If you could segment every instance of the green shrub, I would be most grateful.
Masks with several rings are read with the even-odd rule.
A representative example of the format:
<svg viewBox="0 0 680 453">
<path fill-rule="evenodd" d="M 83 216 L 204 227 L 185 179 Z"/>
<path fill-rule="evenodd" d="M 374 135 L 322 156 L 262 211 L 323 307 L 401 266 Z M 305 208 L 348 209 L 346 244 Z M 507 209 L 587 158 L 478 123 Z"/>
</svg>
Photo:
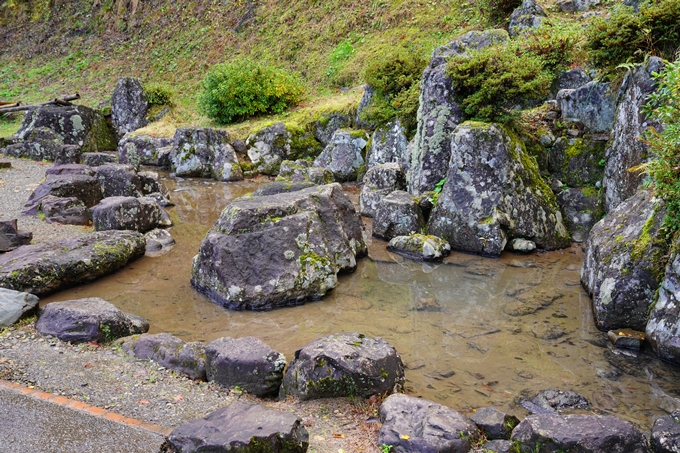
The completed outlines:
<svg viewBox="0 0 680 453">
<path fill-rule="evenodd" d="M 299 103 L 304 93 L 304 88 L 301 80 L 297 76 L 290 72 L 247 59 L 240 59 L 229 63 L 215 65 L 208 73 L 202 81 L 202 89 L 198 99 L 199 109 L 209 117 L 223 124 L 227 124 L 260 114 L 271 113 L 281 113 L 288 107 Z"/>
<path fill-rule="evenodd" d="M 542 58 L 544 69 L 555 74 L 570 67 L 575 62 L 585 59 L 585 54 L 583 50 L 583 32 L 580 25 L 573 23 L 546 21 L 539 28 L 526 32 L 514 41 L 515 52 L 526 53 Z"/>
<path fill-rule="evenodd" d="M 169 86 L 165 84 L 161 83 L 147 83 L 144 87 L 144 92 L 150 105 L 173 105 L 174 90 Z"/>
<path fill-rule="evenodd" d="M 427 62 L 423 57 L 416 53 L 402 48 L 397 48 L 389 52 L 380 55 L 363 70 L 362 79 L 374 89 L 374 95 L 370 106 L 362 112 L 362 119 L 380 125 L 398 118 L 409 136 L 416 129 L 420 81 Z"/>
<path fill-rule="evenodd" d="M 594 19 L 587 29 L 587 46 L 591 63 L 598 68 L 610 69 L 622 64 L 634 62 L 642 62 L 648 53 L 666 58 L 672 58 L 674 53 L 680 44 L 680 0 L 650 0 L 640 5 L 639 14 L 629 7 L 620 5 L 614 8 L 609 19 L 599 17 Z"/>
</svg>

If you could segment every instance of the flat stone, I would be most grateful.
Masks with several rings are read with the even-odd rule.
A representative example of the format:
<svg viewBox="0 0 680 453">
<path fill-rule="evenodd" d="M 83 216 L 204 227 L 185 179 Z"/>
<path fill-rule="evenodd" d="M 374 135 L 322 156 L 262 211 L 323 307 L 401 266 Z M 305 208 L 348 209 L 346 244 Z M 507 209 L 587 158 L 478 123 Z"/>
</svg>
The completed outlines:
<svg viewBox="0 0 680 453">
<path fill-rule="evenodd" d="M 23 317 L 32 314 L 37 307 L 39 302 L 38 297 L 28 293 L 20 292 L 4 288 L 0 288 L 0 327 L 7 327 L 13 324 Z"/>
</svg>

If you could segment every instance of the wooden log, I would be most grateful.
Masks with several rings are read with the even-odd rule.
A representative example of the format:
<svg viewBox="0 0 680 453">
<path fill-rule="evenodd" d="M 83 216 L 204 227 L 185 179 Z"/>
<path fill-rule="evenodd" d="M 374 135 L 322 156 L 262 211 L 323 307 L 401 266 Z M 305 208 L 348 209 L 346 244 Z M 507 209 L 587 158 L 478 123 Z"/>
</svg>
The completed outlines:
<svg viewBox="0 0 680 453">
<path fill-rule="evenodd" d="M 0 107 L 10 107 L 19 106 L 20 104 L 19 102 L 15 103 L 11 102 L 0 102 Z"/>
<path fill-rule="evenodd" d="M 80 99 L 80 96 L 77 92 L 76 94 L 65 96 L 61 98 L 54 99 L 43 103 L 30 105 L 20 105 L 9 107 L 0 107 L 0 114 L 10 113 L 20 111 L 24 111 L 33 109 L 41 107 L 47 105 L 57 105 L 68 106 L 72 105 L 70 101 Z"/>
</svg>

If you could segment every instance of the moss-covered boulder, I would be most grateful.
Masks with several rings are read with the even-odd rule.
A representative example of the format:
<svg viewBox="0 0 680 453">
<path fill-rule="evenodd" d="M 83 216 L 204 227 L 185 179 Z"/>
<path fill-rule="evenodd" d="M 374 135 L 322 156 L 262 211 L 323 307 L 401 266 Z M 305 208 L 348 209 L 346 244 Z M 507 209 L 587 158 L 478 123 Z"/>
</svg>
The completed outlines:
<svg viewBox="0 0 680 453">
<path fill-rule="evenodd" d="M 490 256 L 499 256 L 509 241 L 515 238 L 531 240 L 540 248 L 551 250 L 570 246 L 569 234 L 563 223 L 562 216 L 553 193 L 540 176 L 536 162 L 526 151 L 522 142 L 508 129 L 496 124 L 472 122 L 465 122 L 456 128 L 452 135 L 451 157 L 447 175 L 437 202 L 430 216 L 427 233 L 447 240 L 453 249 Z"/>
<path fill-rule="evenodd" d="M 311 161 L 299 159 L 295 161 L 285 160 L 281 162 L 280 169 L 276 181 L 309 182 L 320 185 L 329 184 L 335 181 L 333 174 L 330 170 L 320 167 L 315 167 Z"/>
<path fill-rule="evenodd" d="M 207 128 L 178 128 L 175 134 L 173 147 L 170 153 L 171 166 L 177 176 L 210 178 L 226 182 L 238 181 L 243 179 L 243 174 L 235 151 L 231 144 L 231 137 L 226 131 Z"/>
<path fill-rule="evenodd" d="M 547 15 L 542 7 L 534 0 L 523 0 L 520 6 L 514 10 L 510 17 L 509 25 L 508 29 L 509 29 L 510 36 L 518 36 L 524 31 L 538 28 L 547 17 Z"/>
<path fill-rule="evenodd" d="M 26 134 L 24 140 L 8 146 L 3 151 L 5 155 L 21 158 L 26 158 L 37 161 L 53 161 L 57 158 L 60 149 L 64 144 L 62 137 L 52 130 L 46 127 L 36 127 Z"/>
<path fill-rule="evenodd" d="M 654 301 L 656 292 L 663 278 L 665 264 L 664 259 L 669 246 L 658 234 L 665 212 L 661 203 L 655 199 L 650 191 L 641 190 L 634 196 L 622 203 L 592 228 L 585 249 L 585 256 L 581 271 L 581 283 L 592 298 L 595 322 L 599 329 L 606 331 L 619 328 L 630 328 L 643 332 L 647 323 L 649 308 Z"/>
<path fill-rule="evenodd" d="M 604 172 L 604 154 L 606 142 L 596 137 L 570 138 L 565 136 L 557 138 L 548 154 L 548 167 L 552 176 L 570 187 L 582 187 L 595 184 L 602 179 Z"/>
<path fill-rule="evenodd" d="M 277 195 L 239 198 L 227 206 L 200 246 L 199 254 L 194 258 L 191 280 L 193 286 L 216 302 L 231 309 L 250 310 L 265 310 L 284 306 L 297 305 L 319 298 L 336 285 L 338 272 L 355 270 L 357 258 L 366 254 L 366 245 L 363 239 L 363 226 L 349 198 L 344 194 L 340 185 L 336 183 Z"/>
<path fill-rule="evenodd" d="M 138 78 L 127 77 L 123 77 L 118 80 L 111 98 L 111 120 L 118 136 L 122 137 L 127 133 L 131 132 L 143 127 L 148 124 L 147 115 L 149 108 L 149 104 L 142 83 Z"/>
<path fill-rule="evenodd" d="M 304 400 L 333 397 L 353 396 L 366 398 L 373 395 L 402 391 L 404 381 L 404 368 L 401 358 L 394 347 L 381 338 L 371 338 L 359 333 L 346 333 L 326 336 L 318 339 L 296 351 L 286 371 L 281 389 L 281 396 L 292 395 Z"/>
<path fill-rule="evenodd" d="M 574 242 L 585 242 L 588 236 L 590 231 L 595 224 L 603 216 L 603 211 L 598 189 L 593 186 L 578 188 L 571 188 L 563 190 L 557 194 L 558 203 L 562 209 L 565 217 L 565 224 Z"/>
</svg>

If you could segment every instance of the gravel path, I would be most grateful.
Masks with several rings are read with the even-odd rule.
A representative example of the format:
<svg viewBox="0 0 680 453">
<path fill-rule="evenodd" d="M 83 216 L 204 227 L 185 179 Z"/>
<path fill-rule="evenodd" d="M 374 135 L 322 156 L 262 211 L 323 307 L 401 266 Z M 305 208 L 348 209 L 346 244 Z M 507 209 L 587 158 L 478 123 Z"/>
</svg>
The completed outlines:
<svg viewBox="0 0 680 453">
<path fill-rule="evenodd" d="M 21 210 L 33 191 L 45 177 L 45 170 L 52 166 L 51 162 L 46 163 L 14 158 L 0 154 L 0 161 L 9 162 L 13 165 L 11 169 L 0 169 L 0 220 L 7 220 L 18 219 L 18 229 L 33 232 L 33 243 L 64 239 L 88 233 L 93 231 L 91 227 L 86 227 L 70 225 L 51 224 L 32 216 L 21 216 Z"/>
</svg>

